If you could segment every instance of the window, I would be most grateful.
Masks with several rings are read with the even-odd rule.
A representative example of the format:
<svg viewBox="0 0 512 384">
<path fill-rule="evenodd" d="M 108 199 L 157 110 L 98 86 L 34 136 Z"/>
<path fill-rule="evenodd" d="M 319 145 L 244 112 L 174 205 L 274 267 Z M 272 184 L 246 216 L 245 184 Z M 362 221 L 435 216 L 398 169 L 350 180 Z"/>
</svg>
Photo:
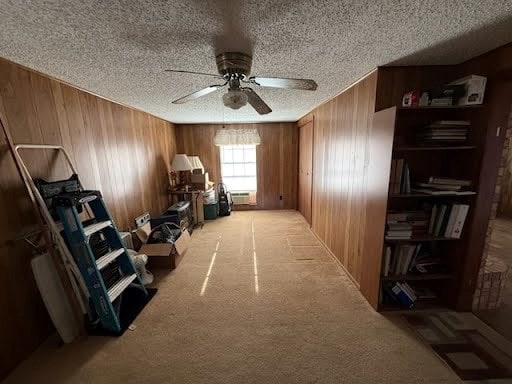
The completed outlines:
<svg viewBox="0 0 512 384">
<path fill-rule="evenodd" d="M 237 192 L 253 192 L 257 189 L 256 166 L 256 145 L 220 145 L 221 161 L 221 170 L 222 180 L 230 191 Z"/>
</svg>

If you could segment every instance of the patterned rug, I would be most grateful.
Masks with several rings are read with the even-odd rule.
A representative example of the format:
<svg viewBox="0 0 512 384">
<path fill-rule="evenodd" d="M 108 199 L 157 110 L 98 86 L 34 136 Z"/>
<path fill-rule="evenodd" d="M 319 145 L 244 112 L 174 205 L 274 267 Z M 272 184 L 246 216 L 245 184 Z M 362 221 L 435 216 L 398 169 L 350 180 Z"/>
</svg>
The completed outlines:
<svg viewBox="0 0 512 384">
<path fill-rule="evenodd" d="M 476 383 L 493 381 L 491 383 L 512 383 L 512 345 L 507 340 L 487 326 L 470 313 L 442 312 L 435 313 L 427 312 L 401 315 L 408 324 L 422 340 L 432 348 L 440 358 L 444 360 L 463 381 Z"/>
</svg>

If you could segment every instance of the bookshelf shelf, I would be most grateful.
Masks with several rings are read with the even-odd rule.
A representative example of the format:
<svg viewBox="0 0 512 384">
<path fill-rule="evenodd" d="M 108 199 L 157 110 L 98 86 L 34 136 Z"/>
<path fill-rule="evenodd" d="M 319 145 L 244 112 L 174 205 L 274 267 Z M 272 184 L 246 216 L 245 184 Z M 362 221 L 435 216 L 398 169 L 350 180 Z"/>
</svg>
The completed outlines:
<svg viewBox="0 0 512 384">
<path fill-rule="evenodd" d="M 471 146 L 463 145 L 457 146 L 453 145 L 455 146 L 398 146 L 394 148 L 393 147 L 393 151 L 403 151 L 401 152 L 408 151 L 448 151 L 469 150 L 473 150 L 477 148 L 476 146 Z"/>
<path fill-rule="evenodd" d="M 457 238 L 437 237 L 433 236 L 424 236 L 420 237 L 404 239 L 395 239 L 385 238 L 385 242 L 388 243 L 406 243 L 421 242 L 425 242 L 446 241 L 453 241 L 459 240 L 461 239 Z"/>
<path fill-rule="evenodd" d="M 448 106 L 450 105 L 444 106 L 424 106 L 408 107 L 400 106 L 396 109 L 401 110 L 417 110 L 415 111 L 422 110 L 449 110 L 460 109 L 464 110 L 468 109 L 470 110 L 475 109 L 482 108 L 483 105 L 479 104 L 481 105 L 468 105 L 460 106 L 456 105 Z"/>
<path fill-rule="evenodd" d="M 380 311 L 393 312 L 412 312 L 422 310 L 441 310 L 439 309 L 447 310 L 446 306 L 436 300 L 428 301 L 422 302 L 420 301 L 416 302 L 414 308 L 407 308 L 398 304 L 381 304 L 379 308 Z"/>
<path fill-rule="evenodd" d="M 380 278 L 384 281 L 416 281 L 437 280 L 448 280 L 453 278 L 453 275 L 449 274 L 427 274 L 415 275 L 410 274 L 406 275 L 383 276 Z"/>
<path fill-rule="evenodd" d="M 392 194 L 388 197 L 395 199 L 406 198 L 447 198 L 462 197 L 475 196 L 476 194 L 477 193 L 469 194 L 449 194 L 435 195 L 420 193 L 412 193 L 408 194 Z"/>
</svg>

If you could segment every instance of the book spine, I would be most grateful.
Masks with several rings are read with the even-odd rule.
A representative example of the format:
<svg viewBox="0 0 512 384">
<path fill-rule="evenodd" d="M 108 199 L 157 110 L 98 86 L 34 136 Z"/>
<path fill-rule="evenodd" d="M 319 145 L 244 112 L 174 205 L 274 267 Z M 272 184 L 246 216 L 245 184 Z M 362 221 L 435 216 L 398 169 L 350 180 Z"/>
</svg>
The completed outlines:
<svg viewBox="0 0 512 384">
<path fill-rule="evenodd" d="M 441 228 L 444 218 L 447 208 L 447 206 L 443 204 L 440 208 L 439 213 L 437 216 L 434 231 L 434 236 L 439 236 L 440 234 Z"/>
<path fill-rule="evenodd" d="M 391 257 L 391 247 L 387 246 L 389 247 L 386 247 L 385 256 L 384 275 L 384 276 L 388 276 L 389 272 Z"/>
<path fill-rule="evenodd" d="M 414 305 L 414 303 L 411 299 L 400 287 L 398 283 L 391 289 L 394 294 L 398 299 L 401 304 L 411 309 Z"/>
<path fill-rule="evenodd" d="M 407 282 L 403 282 L 401 283 L 400 283 L 402 290 L 404 290 L 407 295 L 411 298 L 411 300 L 415 302 L 417 299 L 417 297 L 414 291 Z"/>
<path fill-rule="evenodd" d="M 459 204 L 455 204 L 452 208 L 450 214 L 446 228 L 444 232 L 444 236 L 447 237 L 451 237 L 456 219 L 457 219 L 458 213 L 460 209 L 460 205 Z"/>
<path fill-rule="evenodd" d="M 396 159 L 393 159 L 391 165 L 390 175 L 389 192 L 390 194 L 394 194 L 395 189 L 395 185 L 396 167 Z"/>
<path fill-rule="evenodd" d="M 431 216 L 429 224 L 428 232 L 429 234 L 433 234 L 436 220 L 437 217 L 438 205 L 434 205 L 431 212 Z"/>
<path fill-rule="evenodd" d="M 404 159 L 398 159 L 397 162 L 396 172 L 395 187 L 395 193 L 398 194 L 401 192 L 401 188 L 402 182 L 403 173 Z"/>
<path fill-rule="evenodd" d="M 464 205 L 460 205 L 460 208 L 451 233 L 449 237 L 456 238 L 460 238 L 464 224 L 466 218 L 469 210 L 469 205 L 463 204 Z"/>
</svg>

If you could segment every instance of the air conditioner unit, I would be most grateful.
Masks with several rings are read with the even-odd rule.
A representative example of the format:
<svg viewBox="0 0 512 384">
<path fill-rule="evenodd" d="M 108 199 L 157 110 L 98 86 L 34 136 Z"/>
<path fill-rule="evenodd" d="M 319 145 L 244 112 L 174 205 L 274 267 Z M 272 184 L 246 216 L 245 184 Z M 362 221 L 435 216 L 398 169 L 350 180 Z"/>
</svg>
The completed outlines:
<svg viewBox="0 0 512 384">
<path fill-rule="evenodd" d="M 250 202 L 249 192 L 233 192 L 231 194 L 234 206 L 235 205 L 248 205 Z"/>
</svg>

